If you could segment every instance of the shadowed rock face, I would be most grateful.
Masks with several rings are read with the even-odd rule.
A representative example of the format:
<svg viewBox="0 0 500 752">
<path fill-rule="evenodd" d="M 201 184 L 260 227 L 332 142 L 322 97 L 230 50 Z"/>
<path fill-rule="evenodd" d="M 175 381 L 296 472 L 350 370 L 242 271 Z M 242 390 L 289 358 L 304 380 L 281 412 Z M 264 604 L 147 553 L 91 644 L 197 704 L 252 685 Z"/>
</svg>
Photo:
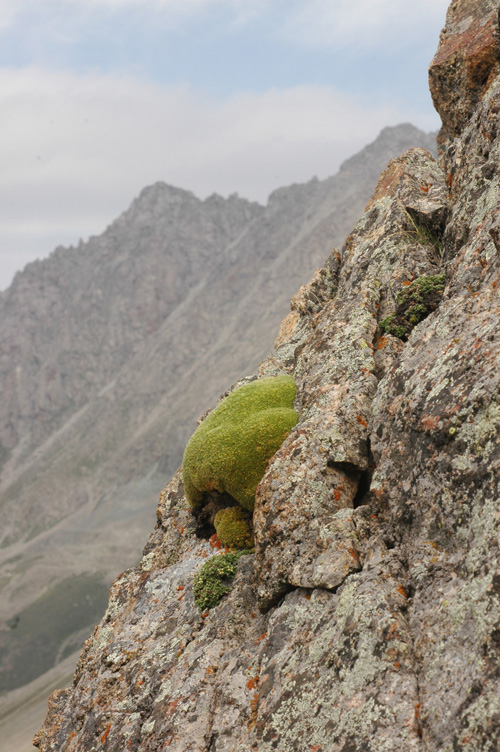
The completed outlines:
<svg viewBox="0 0 500 752">
<path fill-rule="evenodd" d="M 442 119 L 443 129 L 440 140 L 459 135 L 473 113 L 476 106 L 500 70 L 499 57 L 499 8 L 497 0 L 454 0 L 449 7 L 445 27 L 442 31 L 438 50 L 429 68 L 429 83 L 434 105 Z"/>
<path fill-rule="evenodd" d="M 242 557 L 231 591 L 217 607 L 202 615 L 193 603 L 193 575 L 214 551 L 206 540 L 198 539 L 178 472 L 160 495 L 158 522 L 139 565 L 114 582 L 106 616 L 85 645 L 72 688 L 53 694 L 46 723 L 35 739 L 40 751 L 84 752 L 89 749 L 194 752 L 306 752 L 472 752 L 497 750 L 500 724 L 500 264 L 498 207 L 500 203 L 498 118 L 500 111 L 500 83 L 488 33 L 473 46 L 471 55 L 489 60 L 488 88 L 446 102 L 434 89 L 436 104 L 459 129 L 442 134 L 444 172 L 428 152 L 417 148 L 392 161 L 381 177 L 370 204 L 344 246 L 292 300 L 292 312 L 283 323 L 274 353 L 258 367 L 257 376 L 288 372 L 296 378 L 298 422 L 272 460 L 257 492 L 254 518 L 256 553 Z M 446 274 L 446 284 L 440 305 L 412 330 L 406 343 L 382 332 L 380 322 L 395 311 L 398 293 L 420 276 Z M 437 58 L 460 41 L 465 26 L 481 25 L 492 3 L 453 1 Z M 468 47 L 453 70 L 468 61 Z"/>
</svg>

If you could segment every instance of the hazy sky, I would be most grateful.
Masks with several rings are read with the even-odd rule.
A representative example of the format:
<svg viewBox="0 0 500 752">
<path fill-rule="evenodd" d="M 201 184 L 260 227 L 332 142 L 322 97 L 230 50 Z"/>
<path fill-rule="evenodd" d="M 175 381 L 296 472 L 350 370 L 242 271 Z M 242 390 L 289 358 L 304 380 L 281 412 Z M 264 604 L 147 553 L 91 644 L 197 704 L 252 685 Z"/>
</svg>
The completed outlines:
<svg viewBox="0 0 500 752">
<path fill-rule="evenodd" d="M 126 208 L 143 187 L 160 180 L 192 191 L 202 199 L 214 192 L 226 196 L 234 192 L 263 204 L 274 187 L 334 174 L 343 160 L 375 138 L 383 126 L 409 121 L 427 131 L 440 127 L 427 88 L 427 67 L 435 51 L 450 0 L 285 0 L 0 0 L 0 289 L 7 287 L 15 271 L 34 258 L 45 256 L 58 244 L 69 245 L 99 233 Z"/>
</svg>

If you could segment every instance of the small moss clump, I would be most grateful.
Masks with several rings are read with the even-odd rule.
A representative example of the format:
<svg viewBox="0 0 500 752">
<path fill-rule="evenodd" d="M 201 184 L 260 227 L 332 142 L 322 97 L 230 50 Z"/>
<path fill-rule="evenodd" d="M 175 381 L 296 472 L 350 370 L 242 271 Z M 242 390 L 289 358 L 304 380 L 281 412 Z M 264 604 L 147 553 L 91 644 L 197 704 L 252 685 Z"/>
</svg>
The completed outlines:
<svg viewBox="0 0 500 752">
<path fill-rule="evenodd" d="M 395 324 L 396 316 L 395 314 L 391 314 L 391 315 L 385 318 L 380 324 L 380 328 L 387 334 L 389 334 L 403 340 L 407 337 L 409 331 L 407 326 Z"/>
<path fill-rule="evenodd" d="M 254 543 L 251 514 L 246 510 L 238 506 L 222 509 L 215 515 L 214 524 L 218 538 L 223 545 L 233 549 L 249 549 L 253 547 Z"/>
<path fill-rule="evenodd" d="M 194 600 L 196 604 L 202 612 L 208 609 L 215 607 L 223 597 L 231 591 L 231 585 L 228 581 L 232 579 L 236 573 L 239 560 L 243 555 L 251 553 L 251 551 L 243 550 L 240 551 L 230 552 L 217 555 L 208 560 L 201 568 L 194 578 L 193 586 Z"/>
<path fill-rule="evenodd" d="M 413 328 L 437 308 L 443 294 L 445 283 L 445 274 L 423 276 L 418 278 L 400 292 L 396 298 L 396 312 L 387 317 L 380 323 L 380 327 L 386 334 L 390 334 L 404 341 L 408 339 L 409 335 Z"/>
<path fill-rule="evenodd" d="M 265 472 L 268 463 L 299 418 L 292 405 L 296 394 L 295 381 L 290 375 L 264 378 L 244 385 L 230 394 L 211 412 L 194 433 L 186 447 L 183 460 L 183 478 L 186 496 L 192 510 L 200 506 L 206 493 L 213 491 L 230 494 L 245 510 L 253 511 L 256 489 Z"/>
</svg>

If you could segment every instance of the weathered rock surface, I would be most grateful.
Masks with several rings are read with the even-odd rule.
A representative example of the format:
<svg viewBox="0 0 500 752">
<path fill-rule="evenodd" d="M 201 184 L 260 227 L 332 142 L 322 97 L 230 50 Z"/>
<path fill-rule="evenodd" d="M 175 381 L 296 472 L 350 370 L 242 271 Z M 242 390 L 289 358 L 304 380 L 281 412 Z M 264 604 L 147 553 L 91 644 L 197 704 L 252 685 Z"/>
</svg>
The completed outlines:
<svg viewBox="0 0 500 752">
<path fill-rule="evenodd" d="M 475 108 L 495 76 L 500 72 L 500 65 L 498 57 L 499 36 L 498 31 L 498 3 L 494 0 L 454 0 L 449 8 L 445 27 L 442 32 L 438 50 L 430 66 L 429 73 L 430 89 L 434 104 L 442 119 L 443 129 L 440 141 L 458 135 L 473 113 Z"/>
<path fill-rule="evenodd" d="M 433 243 L 426 244 L 414 228 L 419 223 L 439 233 L 447 210 L 447 190 L 443 174 L 428 152 L 415 149 L 392 162 L 382 176 L 364 216 L 346 243 L 342 260 L 335 251 L 328 267 L 330 276 L 317 311 L 299 319 L 289 341 L 278 347 L 274 357 L 285 368 L 291 368 L 297 380 L 300 423 L 284 443 L 261 484 L 256 503 L 256 557 L 260 580 L 261 605 L 268 607 L 290 586 L 333 589 L 342 583 L 346 575 L 361 568 L 357 550 L 354 518 L 349 508 L 362 503 L 369 486 L 373 462 L 369 447 L 369 426 L 374 398 L 378 388 L 374 350 L 386 344 L 384 338 L 376 340 L 377 324 L 392 309 L 395 294 L 415 278 L 436 273 L 440 260 Z"/>
<path fill-rule="evenodd" d="M 45 725 L 35 739 L 40 751 L 135 750 L 299 752 L 494 752 L 500 748 L 500 257 L 498 245 L 500 80 L 489 32 L 478 36 L 475 45 L 460 47 L 464 28 L 480 28 L 492 3 L 453 1 L 439 54 L 442 95 L 476 59 L 489 61 L 487 89 L 473 90 L 468 101 L 434 98 L 454 126 L 441 136 L 442 167 L 425 151 L 417 148 L 392 161 L 380 179 L 370 204 L 340 253 L 336 251 L 292 301 L 292 313 L 283 324 L 274 353 L 258 368 L 257 376 L 287 371 L 297 379 L 299 421 L 271 462 L 257 492 L 255 516 L 256 553 L 243 557 L 230 594 L 208 613 L 200 614 L 192 601 L 193 575 L 207 556 L 216 555 L 206 540 L 197 538 L 178 472 L 160 496 L 157 526 L 149 541 L 140 566 L 125 573 L 114 585 L 107 614 L 85 646 L 72 688 L 54 694 Z M 397 293 L 414 279 L 444 271 L 447 283 L 439 307 L 413 329 L 405 343 L 381 332 L 380 322 L 395 309 Z M 461 48 L 460 60 L 445 52 Z"/>
</svg>

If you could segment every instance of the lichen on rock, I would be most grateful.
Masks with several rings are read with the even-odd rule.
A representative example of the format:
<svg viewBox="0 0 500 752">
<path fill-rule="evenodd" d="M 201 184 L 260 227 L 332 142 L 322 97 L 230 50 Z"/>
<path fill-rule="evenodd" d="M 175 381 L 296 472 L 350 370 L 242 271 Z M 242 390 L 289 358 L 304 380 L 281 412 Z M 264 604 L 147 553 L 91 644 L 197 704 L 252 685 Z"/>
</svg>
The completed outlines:
<svg viewBox="0 0 500 752">
<path fill-rule="evenodd" d="M 194 433 L 186 447 L 183 460 L 183 476 L 186 498 L 193 509 L 201 504 L 205 493 L 213 491 L 230 494 L 240 505 L 249 511 L 253 510 L 256 488 L 263 475 L 269 460 L 281 445 L 298 418 L 297 412 L 293 409 L 296 387 L 294 379 L 286 374 L 250 382 L 232 392 L 211 412 Z"/>
</svg>

